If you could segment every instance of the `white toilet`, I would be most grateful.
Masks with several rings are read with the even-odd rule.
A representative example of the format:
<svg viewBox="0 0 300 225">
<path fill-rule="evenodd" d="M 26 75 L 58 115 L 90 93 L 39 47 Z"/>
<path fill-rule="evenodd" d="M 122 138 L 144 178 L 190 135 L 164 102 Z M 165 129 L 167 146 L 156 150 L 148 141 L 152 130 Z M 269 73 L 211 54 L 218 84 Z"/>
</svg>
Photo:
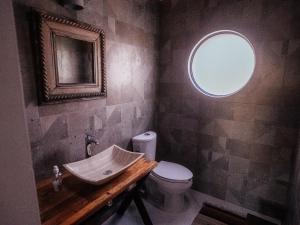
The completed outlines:
<svg viewBox="0 0 300 225">
<path fill-rule="evenodd" d="M 158 188 L 158 192 L 152 191 L 152 193 L 159 193 L 164 197 L 160 205 L 159 205 L 163 210 L 171 212 L 178 212 L 183 211 L 186 207 L 186 202 L 184 196 L 185 192 L 191 187 L 192 183 L 193 174 L 190 170 L 183 166 L 175 163 L 164 161 L 160 161 L 157 167 L 153 169 L 149 176 L 149 182 L 147 182 L 148 187 L 152 183 Z M 149 131 L 134 137 L 132 140 L 133 142 L 133 151 L 145 153 L 145 158 L 149 160 L 155 160 L 157 136 L 155 132 Z M 158 196 L 152 196 L 152 198 L 156 198 Z"/>
</svg>

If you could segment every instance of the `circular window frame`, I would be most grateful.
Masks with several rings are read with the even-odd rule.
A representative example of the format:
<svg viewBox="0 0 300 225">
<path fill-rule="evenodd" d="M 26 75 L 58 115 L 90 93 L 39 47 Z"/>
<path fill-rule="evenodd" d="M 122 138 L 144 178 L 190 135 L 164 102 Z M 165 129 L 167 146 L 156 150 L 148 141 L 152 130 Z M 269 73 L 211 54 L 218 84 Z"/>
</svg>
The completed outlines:
<svg viewBox="0 0 300 225">
<path fill-rule="evenodd" d="M 203 94 L 207 96 L 217 98 L 221 98 L 228 97 L 235 94 L 243 89 L 249 82 L 254 75 L 254 74 L 256 67 L 256 53 L 253 45 L 248 38 L 244 35 L 238 32 L 231 30 L 217 30 L 219 31 L 212 32 L 205 36 L 201 39 L 197 43 L 193 48 L 190 54 L 188 62 L 188 71 L 189 77 L 194 87 Z M 206 91 L 196 82 L 192 72 L 192 67 L 193 59 L 199 48 L 204 42 L 214 36 L 220 35 L 221 34 L 232 34 L 240 37 L 246 41 L 252 49 L 254 58 L 254 66 L 250 75 L 246 83 L 237 90 L 231 93 L 224 95 L 218 95 L 212 94 Z"/>
</svg>

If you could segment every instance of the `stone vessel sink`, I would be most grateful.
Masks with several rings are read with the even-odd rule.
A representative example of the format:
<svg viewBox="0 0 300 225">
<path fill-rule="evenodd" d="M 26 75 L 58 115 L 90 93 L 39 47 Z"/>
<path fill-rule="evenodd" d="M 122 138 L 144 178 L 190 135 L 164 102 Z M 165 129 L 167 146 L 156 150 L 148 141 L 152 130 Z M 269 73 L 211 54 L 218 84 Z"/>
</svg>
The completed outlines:
<svg viewBox="0 0 300 225">
<path fill-rule="evenodd" d="M 119 175 L 123 172 L 130 166 L 143 157 L 144 153 L 140 153 L 132 152 L 125 150 L 118 146 L 114 145 L 107 149 L 89 158 L 79 161 L 63 165 L 69 172 L 83 181 L 95 185 L 100 185 L 105 183 L 109 181 Z"/>
</svg>

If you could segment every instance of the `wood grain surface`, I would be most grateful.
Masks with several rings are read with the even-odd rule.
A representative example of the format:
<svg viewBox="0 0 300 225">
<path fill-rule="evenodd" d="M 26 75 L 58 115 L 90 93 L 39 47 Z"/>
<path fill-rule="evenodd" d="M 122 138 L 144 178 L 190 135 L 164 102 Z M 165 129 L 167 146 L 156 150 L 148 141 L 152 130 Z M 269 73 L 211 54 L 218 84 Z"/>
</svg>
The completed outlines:
<svg viewBox="0 0 300 225">
<path fill-rule="evenodd" d="M 37 187 L 41 219 L 43 225 L 63 225 L 78 224 L 103 207 L 110 201 L 126 190 L 131 185 L 135 183 L 147 175 L 158 163 L 154 161 L 147 161 L 142 158 L 127 169 L 120 175 L 109 182 L 101 186 L 96 186 L 85 183 L 76 178 L 66 171 L 64 172 L 64 176 L 62 190 L 59 192 L 54 192 L 50 179 L 45 180 L 38 182 Z"/>
</svg>

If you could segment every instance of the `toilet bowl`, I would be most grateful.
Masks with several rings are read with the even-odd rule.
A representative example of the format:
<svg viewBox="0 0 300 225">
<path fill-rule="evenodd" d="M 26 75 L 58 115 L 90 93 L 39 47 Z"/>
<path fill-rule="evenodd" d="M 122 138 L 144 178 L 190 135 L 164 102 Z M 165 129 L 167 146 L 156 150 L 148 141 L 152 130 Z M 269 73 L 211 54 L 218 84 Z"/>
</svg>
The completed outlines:
<svg viewBox="0 0 300 225">
<path fill-rule="evenodd" d="M 178 164 L 164 161 L 160 161 L 157 166 L 150 174 L 149 179 L 150 179 L 157 183 L 160 190 L 164 195 L 164 198 L 162 208 L 167 211 L 172 212 L 178 212 L 182 211 L 186 208 L 186 204 L 184 196 L 185 192 L 192 186 L 192 179 L 193 175 L 191 171 L 184 167 Z"/>
<path fill-rule="evenodd" d="M 158 199 L 158 195 L 163 196 L 159 204 L 154 204 L 167 212 L 178 212 L 182 211 L 187 207 L 187 203 L 185 200 L 185 194 L 188 189 L 192 186 L 192 182 L 193 175 L 191 171 L 185 167 L 179 164 L 171 162 L 164 161 L 160 161 L 157 166 L 157 167 L 153 169 L 149 176 L 148 182 L 146 182 L 150 202 L 153 202 L 154 199 Z M 157 137 L 155 132 L 150 131 L 143 134 L 137 136 L 133 138 L 133 150 L 139 152 L 145 153 L 145 158 L 149 160 L 155 160 L 156 150 L 156 141 Z"/>
</svg>

